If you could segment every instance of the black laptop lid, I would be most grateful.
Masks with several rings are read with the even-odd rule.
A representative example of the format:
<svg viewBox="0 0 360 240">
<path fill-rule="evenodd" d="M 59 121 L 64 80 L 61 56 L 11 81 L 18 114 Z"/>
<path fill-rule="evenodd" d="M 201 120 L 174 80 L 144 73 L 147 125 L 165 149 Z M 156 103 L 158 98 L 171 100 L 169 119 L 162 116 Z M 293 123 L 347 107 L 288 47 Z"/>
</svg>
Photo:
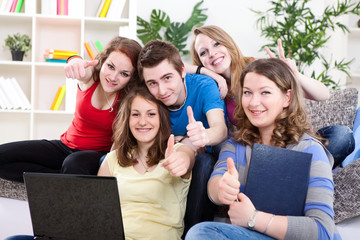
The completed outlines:
<svg viewBox="0 0 360 240">
<path fill-rule="evenodd" d="M 61 174 L 31 173 L 24 173 L 24 178 L 28 199 L 34 234 L 37 238 L 66 239 L 84 239 L 88 240 L 111 239 L 124 239 L 124 235 L 117 182 L 115 177 L 105 177 L 93 176 Z"/>
</svg>

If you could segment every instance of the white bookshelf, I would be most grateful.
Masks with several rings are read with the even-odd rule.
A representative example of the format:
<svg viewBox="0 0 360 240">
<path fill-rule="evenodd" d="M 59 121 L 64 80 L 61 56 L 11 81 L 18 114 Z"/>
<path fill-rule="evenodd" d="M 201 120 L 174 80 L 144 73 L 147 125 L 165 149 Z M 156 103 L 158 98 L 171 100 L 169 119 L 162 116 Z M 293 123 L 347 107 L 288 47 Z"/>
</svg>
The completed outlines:
<svg viewBox="0 0 360 240">
<path fill-rule="evenodd" d="M 18 32 L 29 35 L 32 40 L 32 49 L 27 55 L 22 62 L 15 62 L 11 60 L 11 54 L 8 48 L 0 47 L 0 76 L 7 78 L 14 77 L 31 103 L 31 110 L 0 110 L 0 144 L 13 141 L 32 139 L 59 139 L 60 135 L 67 129 L 73 117 L 73 112 L 66 109 L 65 96 L 59 111 L 51 111 L 50 107 L 59 86 L 66 85 L 64 70 L 65 64 L 45 62 L 43 55 L 46 49 L 58 49 L 78 51 L 83 58 L 89 59 L 83 42 L 99 40 L 105 46 L 108 41 L 119 34 L 119 26 L 129 26 L 129 38 L 136 39 L 136 0 L 126 0 L 123 11 L 113 19 L 95 17 L 99 4 L 101 0 L 86 1 L 82 0 L 69 0 L 69 9 L 71 4 L 76 4 L 76 11 L 69 11 L 69 16 L 63 16 L 47 14 L 42 14 L 41 4 L 43 0 L 25 0 L 21 13 L 0 13 L 0 38 L 1 46 L 5 45 L 4 40 L 7 36 Z"/>
</svg>

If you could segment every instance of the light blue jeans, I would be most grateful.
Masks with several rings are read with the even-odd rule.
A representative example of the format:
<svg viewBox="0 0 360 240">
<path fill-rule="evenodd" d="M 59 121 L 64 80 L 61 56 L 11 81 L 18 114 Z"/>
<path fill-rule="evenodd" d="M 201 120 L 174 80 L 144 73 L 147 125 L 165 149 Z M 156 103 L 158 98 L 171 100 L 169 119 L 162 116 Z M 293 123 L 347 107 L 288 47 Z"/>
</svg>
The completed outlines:
<svg viewBox="0 0 360 240">
<path fill-rule="evenodd" d="M 208 239 L 210 240 L 214 239 L 219 240 L 250 240 L 248 239 L 257 240 L 269 240 L 273 238 L 267 236 L 261 233 L 254 231 L 238 226 L 226 223 L 218 222 L 203 222 L 198 224 L 197 224 L 190 229 L 186 235 L 185 240 L 204 240 Z"/>
</svg>

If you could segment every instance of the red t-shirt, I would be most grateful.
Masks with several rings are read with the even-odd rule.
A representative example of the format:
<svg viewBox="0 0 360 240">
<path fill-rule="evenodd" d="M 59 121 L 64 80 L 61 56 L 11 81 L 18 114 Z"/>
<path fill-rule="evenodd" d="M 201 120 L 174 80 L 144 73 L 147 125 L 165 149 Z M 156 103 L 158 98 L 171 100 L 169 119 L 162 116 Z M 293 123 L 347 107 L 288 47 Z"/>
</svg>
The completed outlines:
<svg viewBox="0 0 360 240">
<path fill-rule="evenodd" d="M 81 91 L 78 87 L 76 99 L 76 107 L 73 121 L 65 133 L 61 134 L 61 141 L 70 148 L 82 150 L 107 151 L 110 151 L 112 143 L 112 124 L 116 115 L 116 108 L 110 113 L 110 109 L 104 110 L 96 109 L 91 103 L 91 99 L 94 92 L 99 83 L 97 80 L 88 90 Z M 117 102 L 118 98 L 117 96 L 113 104 Z"/>
</svg>

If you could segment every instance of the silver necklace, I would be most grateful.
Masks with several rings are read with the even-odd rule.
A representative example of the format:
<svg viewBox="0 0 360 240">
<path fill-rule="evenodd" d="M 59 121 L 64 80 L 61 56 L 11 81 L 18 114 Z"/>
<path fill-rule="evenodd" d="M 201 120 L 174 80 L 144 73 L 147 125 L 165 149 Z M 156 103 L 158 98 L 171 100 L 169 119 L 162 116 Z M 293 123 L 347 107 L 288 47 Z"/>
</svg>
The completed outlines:
<svg viewBox="0 0 360 240">
<path fill-rule="evenodd" d="M 110 111 L 108 112 L 113 112 L 113 108 L 111 104 L 110 104 L 105 92 L 104 93 L 105 97 L 109 107 L 110 107 Z"/>
<path fill-rule="evenodd" d="M 148 171 L 150 167 L 146 167 L 146 166 L 143 162 L 140 157 L 140 154 L 138 153 L 137 152 L 138 156 L 138 162 L 140 162 L 144 168 L 145 170 L 145 172 L 150 172 Z"/>
</svg>

